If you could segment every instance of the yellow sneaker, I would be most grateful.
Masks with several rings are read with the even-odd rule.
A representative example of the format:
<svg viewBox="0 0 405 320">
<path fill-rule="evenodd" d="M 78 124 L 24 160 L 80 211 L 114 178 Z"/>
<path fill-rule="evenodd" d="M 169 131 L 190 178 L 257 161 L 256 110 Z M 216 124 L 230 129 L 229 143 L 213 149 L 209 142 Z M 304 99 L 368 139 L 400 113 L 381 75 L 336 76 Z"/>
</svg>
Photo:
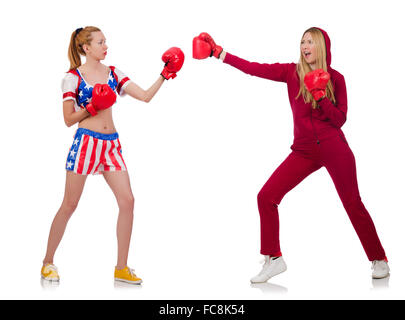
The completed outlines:
<svg viewBox="0 0 405 320">
<path fill-rule="evenodd" d="M 42 279 L 54 282 L 59 282 L 60 279 L 58 273 L 57 268 L 55 265 L 48 263 L 46 265 L 42 267 L 41 272 L 41 277 Z"/>
<path fill-rule="evenodd" d="M 141 284 L 143 280 L 136 276 L 133 269 L 131 269 L 127 266 L 123 269 L 119 270 L 116 268 L 115 267 L 114 278 L 116 281 L 120 281 L 132 284 Z"/>
</svg>

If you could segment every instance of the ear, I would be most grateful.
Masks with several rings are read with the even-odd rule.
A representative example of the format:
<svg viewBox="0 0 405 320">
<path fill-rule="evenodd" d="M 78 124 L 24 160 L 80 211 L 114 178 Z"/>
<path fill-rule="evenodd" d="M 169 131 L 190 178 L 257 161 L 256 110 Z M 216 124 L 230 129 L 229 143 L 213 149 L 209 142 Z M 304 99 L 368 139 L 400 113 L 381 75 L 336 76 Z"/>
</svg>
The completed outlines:
<svg viewBox="0 0 405 320">
<path fill-rule="evenodd" d="M 87 54 L 89 51 L 89 46 L 86 44 L 85 43 L 82 47 L 83 51 Z"/>
</svg>

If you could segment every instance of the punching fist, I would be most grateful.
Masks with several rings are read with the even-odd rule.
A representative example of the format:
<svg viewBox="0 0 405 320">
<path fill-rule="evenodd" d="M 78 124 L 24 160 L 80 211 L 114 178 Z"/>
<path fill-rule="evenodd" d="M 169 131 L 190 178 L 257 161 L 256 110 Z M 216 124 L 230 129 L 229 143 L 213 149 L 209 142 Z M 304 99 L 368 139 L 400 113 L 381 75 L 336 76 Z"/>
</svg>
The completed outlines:
<svg viewBox="0 0 405 320">
<path fill-rule="evenodd" d="M 211 51 L 212 53 L 211 47 L 209 43 L 199 38 L 199 36 L 193 38 L 193 58 L 198 59 L 205 59 L 211 56 Z"/>
<path fill-rule="evenodd" d="M 98 111 L 99 110 L 107 109 L 109 108 L 115 103 L 116 99 L 116 95 L 115 93 L 108 84 L 96 84 L 94 87 L 92 94 L 92 103 Z"/>
<path fill-rule="evenodd" d="M 326 92 L 326 86 L 329 80 L 330 80 L 330 76 L 328 72 L 327 72 L 322 69 L 318 69 L 307 73 L 304 78 L 304 83 L 307 89 L 312 95 L 316 101 L 318 101 L 325 96 Z"/>
<path fill-rule="evenodd" d="M 184 54 L 181 49 L 176 47 L 173 47 L 169 49 L 162 55 L 162 60 L 165 64 L 165 66 L 161 74 L 166 80 L 172 79 L 176 77 L 176 72 L 177 72 L 181 69 L 184 62 L 185 57 Z"/>
<path fill-rule="evenodd" d="M 96 115 L 98 110 L 108 109 L 109 108 L 115 103 L 116 99 L 116 95 L 115 93 L 108 84 L 96 84 L 93 89 L 92 94 L 92 98 L 91 103 L 87 104 L 86 109 L 92 116 Z"/>
<path fill-rule="evenodd" d="M 220 54 L 222 53 L 223 49 L 221 46 L 216 45 L 216 44 L 212 37 L 207 33 L 203 32 L 198 36 L 193 39 L 193 58 L 198 59 L 204 59 L 208 57 L 215 56 L 213 57 L 219 58 Z"/>
</svg>

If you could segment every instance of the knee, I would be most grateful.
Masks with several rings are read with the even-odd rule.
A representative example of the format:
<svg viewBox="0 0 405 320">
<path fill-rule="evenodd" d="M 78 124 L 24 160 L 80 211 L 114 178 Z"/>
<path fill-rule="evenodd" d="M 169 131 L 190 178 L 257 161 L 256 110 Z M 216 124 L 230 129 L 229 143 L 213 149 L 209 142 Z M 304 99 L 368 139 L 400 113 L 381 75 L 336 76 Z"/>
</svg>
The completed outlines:
<svg viewBox="0 0 405 320">
<path fill-rule="evenodd" d="M 76 209 L 79 201 L 75 199 L 64 199 L 64 200 L 61 207 L 61 213 L 66 216 L 70 217 Z"/>
<path fill-rule="evenodd" d="M 363 208 L 364 206 L 360 197 L 361 196 L 355 196 L 355 197 L 344 199 L 342 199 L 342 202 L 345 209 L 349 212 L 354 211 L 358 211 L 358 210 Z"/>
<path fill-rule="evenodd" d="M 362 201 L 360 197 L 350 199 L 346 200 L 343 204 L 345 209 L 349 216 L 350 217 L 355 217 L 359 218 L 360 217 L 364 217 L 368 219 L 369 215 L 369 214 Z"/>
<path fill-rule="evenodd" d="M 277 208 L 278 204 L 277 201 L 274 200 L 274 194 L 271 190 L 267 190 L 261 189 L 257 196 L 257 200 L 259 208 L 261 207 L 270 205 L 272 207 Z"/>
<path fill-rule="evenodd" d="M 121 212 L 128 212 L 132 213 L 134 208 L 134 204 L 135 200 L 133 195 L 132 194 L 128 194 L 119 198 L 117 201 Z"/>
</svg>

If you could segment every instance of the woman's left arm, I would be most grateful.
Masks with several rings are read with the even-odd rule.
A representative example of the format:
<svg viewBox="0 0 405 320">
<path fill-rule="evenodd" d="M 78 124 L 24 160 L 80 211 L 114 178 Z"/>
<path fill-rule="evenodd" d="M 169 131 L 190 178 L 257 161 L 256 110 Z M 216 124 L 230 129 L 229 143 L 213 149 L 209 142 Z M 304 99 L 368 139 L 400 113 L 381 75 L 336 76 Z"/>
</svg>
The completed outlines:
<svg viewBox="0 0 405 320">
<path fill-rule="evenodd" d="M 176 73 L 181 69 L 184 62 L 184 54 L 180 48 L 175 47 L 171 47 L 163 53 L 162 60 L 165 64 L 163 69 L 159 77 L 152 86 L 148 90 L 144 90 L 133 82 L 127 77 L 121 72 L 117 70 L 121 76 L 122 80 L 118 76 L 119 84 L 123 91 L 131 96 L 136 99 L 146 102 L 150 102 L 151 100 L 160 88 L 165 80 L 173 79 L 177 76 Z"/>
<path fill-rule="evenodd" d="M 164 80 L 163 76 L 159 76 L 159 77 L 155 82 L 149 89 L 145 90 L 138 86 L 138 85 L 131 81 L 123 90 L 126 93 L 132 97 L 141 101 L 143 101 L 147 103 L 151 101 L 151 100 L 160 88 L 163 83 L 165 79 Z"/>
<path fill-rule="evenodd" d="M 331 102 L 327 97 L 318 102 L 319 107 L 314 110 L 314 116 L 320 119 L 329 121 L 338 128 L 342 127 L 346 120 L 347 110 L 347 95 L 345 81 L 343 75 L 339 74 L 338 75 L 335 82 L 334 88 L 335 92 L 336 105 Z"/>
</svg>

